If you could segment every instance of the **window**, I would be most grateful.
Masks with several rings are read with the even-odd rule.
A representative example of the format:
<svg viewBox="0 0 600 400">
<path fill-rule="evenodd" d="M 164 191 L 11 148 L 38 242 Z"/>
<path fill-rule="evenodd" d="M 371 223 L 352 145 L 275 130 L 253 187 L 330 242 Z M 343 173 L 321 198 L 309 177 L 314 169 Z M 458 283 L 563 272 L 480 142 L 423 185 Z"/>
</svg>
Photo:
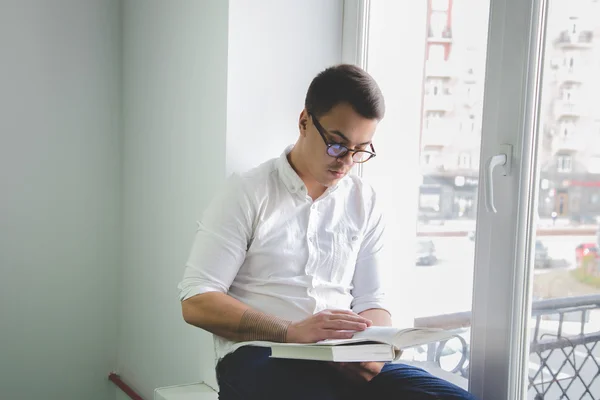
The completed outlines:
<svg viewBox="0 0 600 400">
<path fill-rule="evenodd" d="M 443 94 L 447 94 L 448 90 L 445 88 L 443 80 L 440 79 L 430 78 L 427 80 L 426 89 L 426 93 L 427 95 L 438 96 Z"/>
<path fill-rule="evenodd" d="M 572 171 L 572 157 L 569 155 L 561 155 L 557 156 L 557 171 L 563 173 L 568 173 Z"/>
<path fill-rule="evenodd" d="M 574 99 L 576 93 L 576 89 L 572 87 L 566 87 L 562 89 L 562 99 L 564 102 L 571 103 L 575 100 Z"/>
<path fill-rule="evenodd" d="M 441 166 L 441 161 L 440 152 L 435 150 L 425 150 L 422 152 L 421 161 L 422 165 L 426 167 L 432 168 L 436 168 L 440 166 Z"/>
<path fill-rule="evenodd" d="M 434 193 L 421 193 L 419 196 L 419 209 L 422 211 L 432 211 L 436 212 L 440 210 L 440 194 Z"/>
<path fill-rule="evenodd" d="M 444 114 L 440 112 L 429 112 L 426 114 L 425 123 L 425 128 L 429 130 L 431 130 L 442 129 L 444 125 L 444 120 L 443 116 Z"/>
<path fill-rule="evenodd" d="M 461 169 L 470 169 L 472 164 L 472 158 L 470 154 L 466 153 L 461 153 L 458 157 L 458 168 Z"/>
<path fill-rule="evenodd" d="M 465 87 L 465 95 L 466 99 L 465 100 L 468 104 L 472 104 L 476 102 L 479 94 L 481 94 L 479 92 L 476 84 L 466 84 Z"/>
<path fill-rule="evenodd" d="M 473 115 L 469 115 L 467 119 L 466 117 L 460 124 L 461 130 L 464 134 L 470 134 L 475 132 L 476 130 L 476 123 L 475 116 Z"/>
<path fill-rule="evenodd" d="M 578 17 L 570 17 L 569 22 L 568 29 L 569 27 L 569 33 L 574 36 L 578 34 L 579 33 L 578 24 Z"/>
<path fill-rule="evenodd" d="M 569 70 L 569 71 L 573 71 L 576 67 L 578 63 L 576 58 L 578 58 L 576 53 L 572 51 L 566 51 L 563 60 L 563 66 Z"/>
<path fill-rule="evenodd" d="M 559 133 L 559 137 L 565 139 L 569 138 L 573 136 L 576 128 L 575 122 L 571 120 L 565 120 L 560 123 Z"/>
<path fill-rule="evenodd" d="M 441 14 L 431 15 L 435 2 L 370 1 L 368 69 L 377 76 L 386 95 L 393 98 L 395 123 L 388 119 L 376 141 L 381 142 L 379 162 L 364 166 L 365 176 L 391 197 L 389 208 L 394 217 L 394 250 L 416 239 L 412 221 L 417 220 L 417 236 L 430 236 L 438 251 L 439 263 L 429 268 L 416 268 L 408 273 L 416 279 L 403 282 L 399 265 L 411 265 L 410 252 L 394 251 L 389 260 L 398 279 L 388 279 L 398 300 L 400 318 L 434 318 L 469 310 L 474 301 L 478 306 L 470 316 L 473 326 L 458 334 L 466 339 L 465 354 L 458 343 L 438 350 L 441 367 L 471 380 L 473 393 L 485 399 L 590 398 L 600 390 L 596 364 L 598 353 L 578 344 L 576 350 L 559 342 L 556 351 L 539 351 L 538 340 L 556 343 L 557 332 L 578 335 L 580 326 L 571 318 L 581 319 L 581 314 L 571 314 L 563 324 L 554 308 L 548 318 L 529 314 L 532 291 L 534 305 L 547 298 L 566 298 L 583 293 L 563 291 L 552 277 L 556 274 L 570 281 L 575 270 L 574 251 L 581 237 L 552 235 L 536 237 L 537 232 L 549 232 L 553 223 L 572 226 L 576 216 L 600 215 L 600 207 L 586 209 L 590 193 L 599 187 L 598 176 L 569 176 L 573 170 L 600 168 L 579 152 L 596 151 L 600 138 L 579 151 L 575 144 L 541 140 L 544 132 L 551 131 L 554 139 L 572 135 L 576 124 L 564 116 L 577 115 L 577 135 L 592 132 L 590 117 L 554 105 L 575 99 L 579 93 L 594 94 L 592 77 L 588 79 L 580 73 L 597 67 L 600 41 L 594 40 L 585 48 L 567 38 L 574 0 L 548 0 L 548 16 L 540 27 L 540 9 L 528 1 L 493 1 L 489 10 L 485 1 L 452 1 Z M 479 102 L 465 108 L 464 98 L 453 96 L 448 100 L 457 104 L 443 117 L 420 108 L 428 85 L 422 61 L 443 60 L 447 54 L 455 67 L 444 82 L 456 93 L 478 92 L 477 99 L 483 99 L 483 89 L 512 101 Z M 476 172 L 501 150 L 498 143 L 513 144 L 515 172 L 502 177 L 497 169 L 493 198 L 497 214 L 487 198 L 478 198 Z M 423 24 L 429 22 L 432 33 L 451 26 L 456 38 L 438 47 L 433 39 L 414 40 L 414 31 L 425 31 Z M 425 130 L 444 125 L 457 120 L 461 129 L 448 129 L 443 136 L 451 144 L 425 145 L 418 154 L 419 144 L 425 142 Z M 549 61 L 541 77 L 522 66 L 533 61 L 541 50 L 545 55 L 540 60 L 555 60 L 556 76 L 552 77 Z M 437 355 L 426 347 L 404 353 L 403 357 L 420 361 Z M 590 324 L 585 324 L 586 335 L 598 333 L 600 309 L 590 311 Z M 540 162 L 535 168 L 519 143 L 538 143 L 533 160 Z M 523 219 L 505 218 L 535 208 L 537 226 Z M 509 18 L 491 18 L 488 38 L 488 15 L 522 15 L 519 25 Z M 576 100 L 591 111 L 598 102 L 581 95 Z M 567 82 L 577 82 L 582 92 L 561 91 Z M 538 131 L 513 129 L 524 124 L 540 126 Z M 596 33 L 600 27 L 600 18 L 590 16 Z M 412 171 L 420 164 L 421 183 Z M 471 165 L 473 175 L 456 167 Z M 541 36 L 547 42 L 539 48 L 536 44 Z M 479 160 L 479 142 L 486 159 Z M 578 21 L 574 31 L 580 32 L 583 27 Z M 468 76 L 467 69 L 473 68 L 477 74 Z M 485 218 L 478 218 L 477 210 L 485 212 Z M 400 158 L 393 149 L 405 150 Z M 445 232 L 470 232 L 463 236 Z M 493 79 L 486 79 L 487 71 L 493 72 Z M 399 38 L 411 38 L 400 45 Z M 472 282 L 475 270 L 480 278 Z M 403 129 L 406 135 L 393 135 Z M 525 336 L 536 334 L 535 341 Z M 476 81 L 477 87 L 465 88 Z M 390 176 L 398 178 L 390 185 Z M 539 118 L 540 124 L 529 124 Z M 421 196 L 417 205 L 417 190 Z"/>
</svg>

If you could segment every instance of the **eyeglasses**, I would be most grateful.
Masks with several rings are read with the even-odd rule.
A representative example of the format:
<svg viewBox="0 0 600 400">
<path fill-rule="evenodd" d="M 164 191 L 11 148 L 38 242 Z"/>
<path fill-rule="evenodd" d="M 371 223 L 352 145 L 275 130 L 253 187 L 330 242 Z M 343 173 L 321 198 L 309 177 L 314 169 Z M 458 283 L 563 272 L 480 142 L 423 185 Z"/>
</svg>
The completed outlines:
<svg viewBox="0 0 600 400">
<path fill-rule="evenodd" d="M 338 143 L 328 142 L 325 133 L 326 131 L 315 116 L 311 112 L 307 113 L 310 115 L 317 130 L 325 143 L 327 147 L 326 151 L 329 156 L 337 158 L 344 158 L 348 153 L 352 153 L 352 159 L 354 163 L 363 163 L 376 156 L 374 146 L 370 144 L 371 151 L 350 149 L 343 145 Z"/>
</svg>

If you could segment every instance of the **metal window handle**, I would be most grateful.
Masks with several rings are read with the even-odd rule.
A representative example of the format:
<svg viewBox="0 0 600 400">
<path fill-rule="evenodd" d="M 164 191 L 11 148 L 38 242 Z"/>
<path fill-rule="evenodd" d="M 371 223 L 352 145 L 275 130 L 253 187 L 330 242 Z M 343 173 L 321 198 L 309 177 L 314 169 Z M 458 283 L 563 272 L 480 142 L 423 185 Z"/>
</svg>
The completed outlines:
<svg viewBox="0 0 600 400">
<path fill-rule="evenodd" d="M 504 176 L 509 175 L 511 169 L 512 149 L 512 145 L 502 145 L 502 153 L 492 156 L 488 161 L 485 169 L 486 173 L 485 186 L 486 184 L 486 209 L 490 212 L 497 213 L 494 202 L 494 191 L 493 174 L 495 167 L 502 166 Z"/>
</svg>

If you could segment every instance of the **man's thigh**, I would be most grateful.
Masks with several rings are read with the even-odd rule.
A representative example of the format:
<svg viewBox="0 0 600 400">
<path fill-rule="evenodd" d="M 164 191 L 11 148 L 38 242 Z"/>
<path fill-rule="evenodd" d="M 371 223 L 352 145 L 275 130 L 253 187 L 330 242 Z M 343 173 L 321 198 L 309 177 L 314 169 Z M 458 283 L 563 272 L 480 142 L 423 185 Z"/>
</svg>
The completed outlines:
<svg viewBox="0 0 600 400">
<path fill-rule="evenodd" d="M 434 376 L 420 368 L 403 364 L 386 364 L 381 373 L 371 380 L 366 389 L 368 392 L 368 398 L 392 400 L 399 399 L 424 400 L 476 400 L 476 398 L 463 389 L 440 378 Z"/>
<path fill-rule="evenodd" d="M 325 362 L 280 359 L 270 358 L 270 349 L 257 347 L 243 347 L 226 356 L 217 366 L 217 377 L 220 389 L 219 400 L 252 400 L 256 399 L 267 400 L 275 399 L 298 400 L 304 399 L 319 400 L 339 400 L 348 398 L 347 386 L 335 370 Z"/>
</svg>

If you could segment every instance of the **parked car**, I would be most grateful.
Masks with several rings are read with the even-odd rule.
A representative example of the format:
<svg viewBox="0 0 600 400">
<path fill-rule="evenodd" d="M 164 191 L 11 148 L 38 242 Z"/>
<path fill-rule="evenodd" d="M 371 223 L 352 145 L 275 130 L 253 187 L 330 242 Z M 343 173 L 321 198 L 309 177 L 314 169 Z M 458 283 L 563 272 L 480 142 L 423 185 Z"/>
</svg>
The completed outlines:
<svg viewBox="0 0 600 400">
<path fill-rule="evenodd" d="M 546 246 L 540 241 L 536 239 L 534 264 L 534 268 L 549 268 L 551 264 L 551 260 L 548 254 L 548 250 Z"/>
<path fill-rule="evenodd" d="M 420 240 L 417 242 L 416 265 L 434 265 L 437 261 L 436 253 L 436 249 L 434 244 L 432 240 Z"/>
<path fill-rule="evenodd" d="M 591 254 L 597 259 L 600 259 L 600 251 L 597 244 L 589 242 L 591 243 L 582 243 L 576 247 L 575 252 L 576 266 L 580 266 L 583 258 Z"/>
</svg>

